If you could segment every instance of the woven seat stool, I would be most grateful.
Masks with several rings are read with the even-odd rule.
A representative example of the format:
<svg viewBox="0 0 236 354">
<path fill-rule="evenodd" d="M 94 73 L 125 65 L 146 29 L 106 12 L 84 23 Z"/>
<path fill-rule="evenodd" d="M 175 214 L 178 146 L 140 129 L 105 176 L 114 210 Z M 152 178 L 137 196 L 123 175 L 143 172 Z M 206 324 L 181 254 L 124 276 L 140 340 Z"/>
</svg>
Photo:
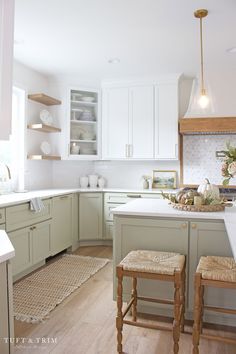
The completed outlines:
<svg viewBox="0 0 236 354">
<path fill-rule="evenodd" d="M 204 309 L 211 311 L 222 313 L 235 314 L 236 316 L 236 309 L 229 309 L 210 306 L 204 306 L 204 286 L 210 287 L 230 289 L 236 289 L 236 263 L 233 258 L 229 257 L 207 256 L 201 256 L 195 275 L 195 285 L 194 314 L 193 337 L 193 354 L 199 354 L 199 345 L 200 337 L 208 339 L 211 339 L 231 344 L 236 344 L 236 339 L 224 337 L 217 335 L 203 334 L 202 330 L 203 328 L 203 319 Z"/>
<path fill-rule="evenodd" d="M 163 252 L 144 250 L 138 250 L 136 251 L 131 251 L 120 263 L 116 268 L 116 273 L 118 281 L 117 292 L 117 315 L 116 319 L 117 337 L 117 352 L 122 354 L 122 336 L 123 324 L 146 328 L 173 331 L 173 338 L 174 344 L 172 353 L 177 354 L 179 350 L 179 344 L 180 332 L 184 330 L 185 296 L 185 256 L 177 253 Z M 154 302 L 163 304 L 174 305 L 174 315 L 173 326 L 169 327 L 151 324 L 146 322 L 141 322 L 137 320 L 137 300 Z M 140 296 L 137 293 L 137 278 L 165 281 L 174 283 L 174 300 L 160 299 L 156 299 Z M 128 277 L 132 278 L 132 289 L 131 298 L 125 310 L 122 312 L 123 300 L 123 277 Z M 124 319 L 130 308 L 132 313 L 132 320 L 126 320 Z"/>
</svg>

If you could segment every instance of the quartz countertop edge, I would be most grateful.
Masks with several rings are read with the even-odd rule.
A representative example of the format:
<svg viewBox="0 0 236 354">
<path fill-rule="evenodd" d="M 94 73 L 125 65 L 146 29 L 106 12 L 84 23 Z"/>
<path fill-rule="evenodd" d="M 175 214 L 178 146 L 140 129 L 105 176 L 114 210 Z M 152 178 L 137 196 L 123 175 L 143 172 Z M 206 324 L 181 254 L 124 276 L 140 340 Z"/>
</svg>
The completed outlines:
<svg viewBox="0 0 236 354">
<path fill-rule="evenodd" d="M 62 195 L 66 194 L 77 193 L 104 193 L 108 192 L 113 193 L 125 193 L 148 194 L 160 194 L 162 190 L 156 189 L 146 189 L 148 190 L 140 189 L 132 189 L 110 188 L 54 188 L 52 189 L 47 189 L 30 191 L 23 193 L 13 193 L 0 195 L 0 207 L 4 207 L 29 201 L 34 198 L 48 198 Z M 176 193 L 177 190 L 168 190 L 168 192 Z"/>
<path fill-rule="evenodd" d="M 125 204 L 124 204 L 112 210 L 112 212 L 115 216 L 146 217 L 157 217 L 176 218 L 189 219 L 212 220 L 216 220 L 223 221 L 227 232 L 232 251 L 235 260 L 236 262 L 236 206 L 230 207 L 226 207 L 225 211 L 215 212 L 190 212 L 177 210 L 172 207 L 166 200 L 154 199 L 137 199 Z"/>
<path fill-rule="evenodd" d="M 15 255 L 15 251 L 13 246 L 6 232 L 2 230 L 0 230 L 0 238 L 1 242 L 0 253 L 0 263 L 2 263 L 14 257 Z"/>
</svg>

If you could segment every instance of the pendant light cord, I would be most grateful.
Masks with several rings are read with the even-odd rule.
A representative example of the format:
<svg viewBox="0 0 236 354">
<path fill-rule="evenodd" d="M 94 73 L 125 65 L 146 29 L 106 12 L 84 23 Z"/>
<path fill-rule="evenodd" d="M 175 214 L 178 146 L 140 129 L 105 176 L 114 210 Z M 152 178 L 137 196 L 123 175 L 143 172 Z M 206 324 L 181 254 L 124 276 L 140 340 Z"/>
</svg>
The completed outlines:
<svg viewBox="0 0 236 354">
<path fill-rule="evenodd" d="M 201 60 L 201 92 L 204 96 L 205 95 L 204 80 L 204 72 L 203 55 L 203 46 L 202 29 L 202 18 L 200 18 L 200 38 Z"/>
</svg>

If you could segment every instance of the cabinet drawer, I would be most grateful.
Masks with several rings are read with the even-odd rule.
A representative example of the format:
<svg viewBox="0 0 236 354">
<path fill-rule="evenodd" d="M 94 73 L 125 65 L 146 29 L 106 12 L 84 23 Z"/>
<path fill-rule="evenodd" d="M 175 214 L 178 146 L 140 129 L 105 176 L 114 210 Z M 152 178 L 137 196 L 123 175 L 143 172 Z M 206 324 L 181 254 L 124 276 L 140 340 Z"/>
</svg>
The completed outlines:
<svg viewBox="0 0 236 354">
<path fill-rule="evenodd" d="M 106 193 L 105 196 L 105 203 L 117 203 L 119 204 L 126 203 L 130 200 L 137 198 L 141 198 L 142 197 L 141 194 L 137 193 Z"/>
<path fill-rule="evenodd" d="M 6 208 L 6 230 L 9 231 L 15 230 L 46 220 L 50 218 L 51 218 L 51 199 L 45 199 L 43 201 L 45 208 L 40 212 L 35 212 L 30 210 L 30 202 Z"/>
<path fill-rule="evenodd" d="M 133 199 L 140 198 L 158 198 L 158 199 L 162 198 L 161 195 L 162 194 L 152 193 L 105 193 L 105 204 L 108 203 L 116 203 L 121 204 L 126 203 L 131 200 Z"/>
<path fill-rule="evenodd" d="M 105 221 L 113 221 L 113 215 L 112 210 L 117 207 L 121 205 L 121 203 L 105 203 L 104 210 L 105 217 Z"/>
<path fill-rule="evenodd" d="M 5 222 L 5 209 L 0 209 L 0 224 L 6 223 Z"/>
</svg>

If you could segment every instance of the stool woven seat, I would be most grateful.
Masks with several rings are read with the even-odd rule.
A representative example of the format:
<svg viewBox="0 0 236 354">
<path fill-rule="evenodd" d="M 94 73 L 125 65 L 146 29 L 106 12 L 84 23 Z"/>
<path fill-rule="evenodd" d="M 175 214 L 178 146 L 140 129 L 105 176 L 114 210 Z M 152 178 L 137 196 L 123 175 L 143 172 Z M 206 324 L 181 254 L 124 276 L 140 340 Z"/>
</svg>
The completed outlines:
<svg viewBox="0 0 236 354">
<path fill-rule="evenodd" d="M 131 251 L 121 262 L 120 265 L 122 265 L 124 270 L 144 272 L 164 274 L 173 275 L 175 271 L 180 271 L 183 269 L 185 261 L 185 256 L 177 253 L 167 252 L 163 252 L 144 250 L 139 250 L 135 251 Z"/>
<path fill-rule="evenodd" d="M 233 258 L 229 257 L 225 257 L 209 256 L 204 257 L 202 256 L 199 262 L 196 273 L 201 273 L 202 279 L 214 280 L 221 281 L 232 282 L 236 283 L 236 263 Z"/>
</svg>

